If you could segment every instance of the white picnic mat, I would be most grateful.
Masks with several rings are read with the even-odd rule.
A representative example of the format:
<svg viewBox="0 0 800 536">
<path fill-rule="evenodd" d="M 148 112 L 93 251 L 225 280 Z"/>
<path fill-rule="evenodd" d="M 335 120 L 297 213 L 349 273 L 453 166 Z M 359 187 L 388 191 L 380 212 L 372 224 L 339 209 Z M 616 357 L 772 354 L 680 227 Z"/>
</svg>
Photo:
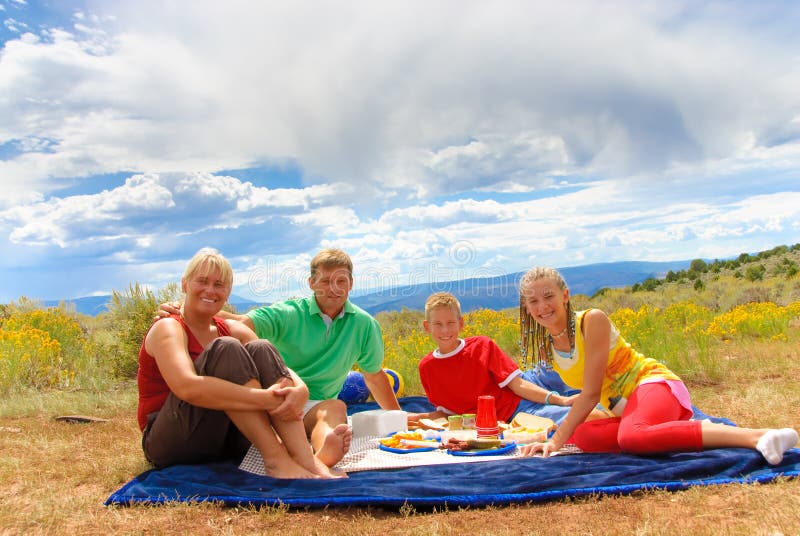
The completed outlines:
<svg viewBox="0 0 800 536">
<path fill-rule="evenodd" d="M 352 439 L 349 451 L 334 468 L 347 472 L 413 467 L 424 465 L 433 465 L 498 461 L 521 457 L 519 449 L 515 448 L 507 454 L 480 456 L 454 456 L 441 449 L 425 452 L 395 453 L 382 450 L 378 448 L 379 436 L 365 436 Z M 265 475 L 262 454 L 252 445 L 238 468 L 256 474 Z M 567 445 L 556 454 L 576 454 L 582 451 L 573 445 Z"/>
</svg>

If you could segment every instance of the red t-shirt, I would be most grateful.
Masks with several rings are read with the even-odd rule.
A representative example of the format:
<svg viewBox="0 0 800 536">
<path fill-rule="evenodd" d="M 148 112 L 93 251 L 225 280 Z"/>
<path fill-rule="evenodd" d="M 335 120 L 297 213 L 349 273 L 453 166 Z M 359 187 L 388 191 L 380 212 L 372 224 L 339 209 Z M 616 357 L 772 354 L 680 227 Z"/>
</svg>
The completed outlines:
<svg viewBox="0 0 800 536">
<path fill-rule="evenodd" d="M 139 354 L 139 365 L 137 375 L 137 379 L 139 394 L 138 410 L 137 415 L 140 429 L 144 430 L 147 420 L 147 415 L 161 409 L 170 391 L 158 368 L 155 358 L 147 353 L 143 339 Z M 188 337 L 188 352 L 193 362 L 205 350 L 179 315 L 171 315 L 170 317 L 180 322 Z M 223 318 L 214 317 L 219 336 L 226 336 L 231 334 Z"/>
<path fill-rule="evenodd" d="M 497 416 L 499 420 L 508 421 L 518 406 L 521 398 L 508 388 L 504 388 L 511 379 L 520 373 L 518 365 L 503 352 L 494 341 L 485 336 L 465 338 L 463 348 L 443 357 L 436 357 L 433 352 L 425 356 L 419 363 L 420 378 L 427 397 L 432 404 L 457 414 L 475 413 L 477 408 L 477 397 L 487 395 L 494 396 Z"/>
</svg>

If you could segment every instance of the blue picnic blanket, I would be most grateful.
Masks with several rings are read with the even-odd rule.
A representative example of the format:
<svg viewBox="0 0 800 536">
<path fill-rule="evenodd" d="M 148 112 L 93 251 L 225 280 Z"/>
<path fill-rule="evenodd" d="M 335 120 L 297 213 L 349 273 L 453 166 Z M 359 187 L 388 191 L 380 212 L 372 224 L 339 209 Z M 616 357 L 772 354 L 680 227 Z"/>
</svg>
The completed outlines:
<svg viewBox="0 0 800 536">
<path fill-rule="evenodd" d="M 547 501 L 593 494 L 629 494 L 639 490 L 658 489 L 674 491 L 696 486 L 735 483 L 764 483 L 782 477 L 800 477 L 800 449 L 788 450 L 781 465 L 770 466 L 756 450 L 727 448 L 647 457 L 622 454 L 585 454 L 539 458 L 520 458 L 474 463 L 437 465 L 352 473 L 348 479 L 324 480 L 286 480 L 257 475 L 238 469 L 239 460 L 201 465 L 181 465 L 146 471 L 121 487 L 106 500 L 105 505 L 117 504 L 210 501 L 232 505 L 287 505 L 293 507 L 316 507 L 358 505 L 397 507 L 407 504 L 420 507 L 441 506 L 478 506 Z M 428 411 L 432 408 L 424 397 L 407 397 L 400 400 L 404 409 L 415 412 Z M 349 413 L 378 408 L 368 403 L 350 406 Z M 708 417 L 696 409 L 696 418 Z M 731 423 L 725 419 L 709 417 L 719 422 Z"/>
</svg>

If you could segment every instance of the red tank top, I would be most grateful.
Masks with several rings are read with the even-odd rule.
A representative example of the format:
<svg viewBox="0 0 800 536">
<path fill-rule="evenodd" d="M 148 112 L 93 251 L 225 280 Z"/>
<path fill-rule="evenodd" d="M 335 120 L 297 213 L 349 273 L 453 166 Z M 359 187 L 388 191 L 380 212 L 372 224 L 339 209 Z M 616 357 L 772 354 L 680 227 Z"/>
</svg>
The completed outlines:
<svg viewBox="0 0 800 536">
<path fill-rule="evenodd" d="M 144 430 L 147 420 L 147 415 L 161 409 L 170 391 L 158 368 L 155 358 L 146 352 L 144 338 L 139 352 L 139 365 L 137 375 L 137 381 L 139 393 L 139 397 L 137 417 L 140 429 Z M 179 315 L 171 315 L 170 317 L 180 322 L 188 338 L 188 352 L 193 362 L 205 350 Z M 228 336 L 230 332 L 223 318 L 213 317 L 220 336 Z"/>
</svg>

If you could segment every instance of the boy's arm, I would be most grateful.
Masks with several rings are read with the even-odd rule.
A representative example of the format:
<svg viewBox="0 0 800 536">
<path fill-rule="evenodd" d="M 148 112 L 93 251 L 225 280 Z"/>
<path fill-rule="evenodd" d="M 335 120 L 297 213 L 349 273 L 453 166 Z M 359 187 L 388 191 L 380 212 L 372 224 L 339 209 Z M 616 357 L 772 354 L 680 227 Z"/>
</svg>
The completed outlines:
<svg viewBox="0 0 800 536">
<path fill-rule="evenodd" d="M 520 397 L 535 402 L 563 406 L 571 406 L 574 399 L 577 395 L 566 397 L 554 391 L 548 391 L 539 386 L 525 380 L 518 375 L 510 381 L 507 387 Z"/>
</svg>

